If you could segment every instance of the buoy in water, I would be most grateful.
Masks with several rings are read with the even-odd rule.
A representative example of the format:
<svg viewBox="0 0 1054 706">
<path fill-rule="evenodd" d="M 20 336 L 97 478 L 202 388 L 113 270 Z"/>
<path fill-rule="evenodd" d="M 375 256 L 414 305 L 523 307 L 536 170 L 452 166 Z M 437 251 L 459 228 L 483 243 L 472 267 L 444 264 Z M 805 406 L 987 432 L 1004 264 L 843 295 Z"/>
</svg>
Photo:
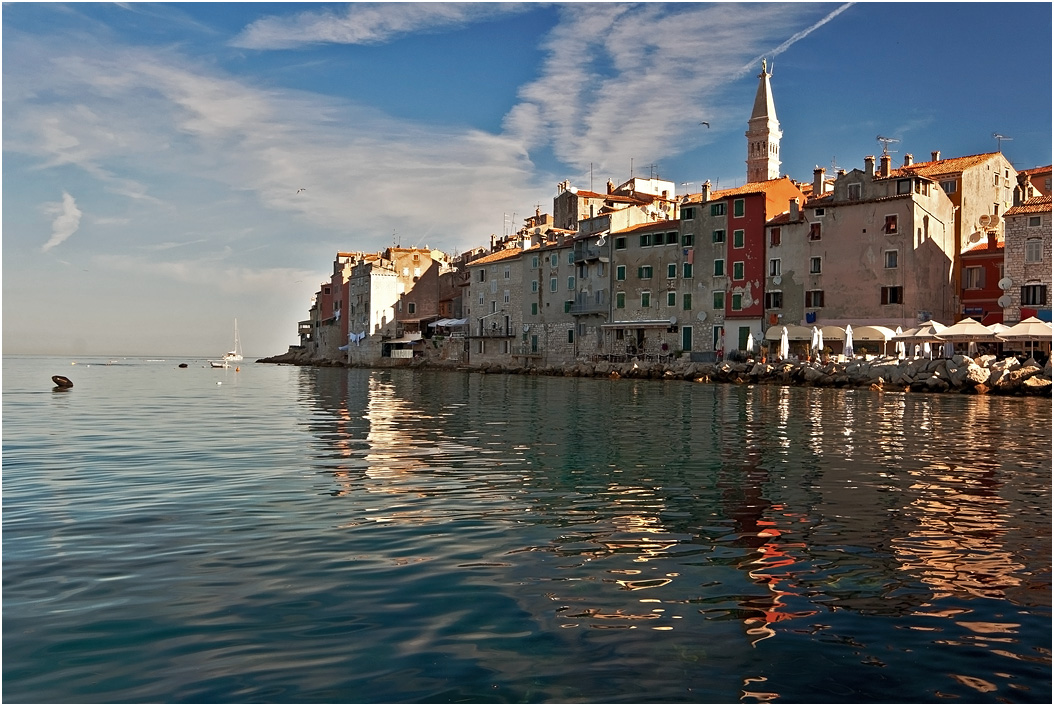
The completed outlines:
<svg viewBox="0 0 1054 706">
<path fill-rule="evenodd" d="M 69 378 L 60 375 L 52 376 L 52 380 L 58 388 L 69 388 L 73 387 L 73 383 Z"/>
</svg>

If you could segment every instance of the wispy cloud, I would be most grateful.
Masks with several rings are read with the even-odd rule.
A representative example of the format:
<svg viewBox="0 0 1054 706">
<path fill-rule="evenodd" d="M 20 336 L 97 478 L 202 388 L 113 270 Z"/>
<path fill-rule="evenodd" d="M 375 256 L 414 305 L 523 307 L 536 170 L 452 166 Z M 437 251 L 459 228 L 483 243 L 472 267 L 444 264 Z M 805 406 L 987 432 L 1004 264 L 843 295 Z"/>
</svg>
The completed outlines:
<svg viewBox="0 0 1054 706">
<path fill-rule="evenodd" d="M 233 46 L 254 49 L 289 49 L 305 45 L 326 43 L 349 44 L 373 44 L 382 43 L 407 34 L 439 32 L 502 15 L 529 10 L 530 4 L 504 3 L 398 3 L 351 3 L 341 11 L 332 10 L 310 11 L 290 17 L 267 17 L 253 22 L 231 42 Z"/>
<path fill-rule="evenodd" d="M 64 242 L 78 230 L 82 214 L 76 205 L 75 199 L 68 192 L 63 192 L 61 203 L 48 204 L 44 210 L 49 214 L 57 214 L 52 223 L 52 234 L 50 238 L 42 247 L 42 252 L 46 252 Z"/>
</svg>

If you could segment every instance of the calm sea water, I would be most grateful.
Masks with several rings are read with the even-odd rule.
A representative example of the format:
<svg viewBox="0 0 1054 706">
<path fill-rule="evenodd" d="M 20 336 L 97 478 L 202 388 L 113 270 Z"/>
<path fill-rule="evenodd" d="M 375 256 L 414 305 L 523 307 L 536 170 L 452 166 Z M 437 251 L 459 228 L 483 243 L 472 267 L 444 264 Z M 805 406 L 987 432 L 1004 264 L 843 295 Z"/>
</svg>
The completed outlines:
<svg viewBox="0 0 1054 706">
<path fill-rule="evenodd" d="M 1046 702 L 1051 703 L 1051 400 L 640 381 L 497 376 L 450 372 L 314 369 L 245 364 L 237 371 L 206 368 L 201 360 L 84 360 L 3 357 L 3 699 L 8 702 Z M 71 377 L 73 389 L 52 391 L 52 374 Z"/>
</svg>

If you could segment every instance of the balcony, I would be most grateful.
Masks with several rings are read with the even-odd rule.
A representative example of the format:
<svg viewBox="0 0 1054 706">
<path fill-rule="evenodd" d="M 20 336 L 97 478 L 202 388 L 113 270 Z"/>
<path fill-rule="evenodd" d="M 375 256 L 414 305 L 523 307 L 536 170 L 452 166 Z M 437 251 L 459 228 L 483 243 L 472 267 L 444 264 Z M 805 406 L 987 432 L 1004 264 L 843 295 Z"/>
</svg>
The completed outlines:
<svg viewBox="0 0 1054 706">
<path fill-rule="evenodd" d="M 586 294 L 580 293 L 576 295 L 576 299 L 570 306 L 569 313 L 576 315 L 607 314 L 609 309 L 609 303 L 608 299 L 605 295 L 606 291 L 601 291 L 594 294 Z"/>
<path fill-rule="evenodd" d="M 574 259 L 575 263 L 582 263 L 592 261 L 596 261 L 601 259 L 601 253 L 600 248 L 596 246 L 595 242 L 585 241 L 579 241 L 574 244 Z"/>
</svg>

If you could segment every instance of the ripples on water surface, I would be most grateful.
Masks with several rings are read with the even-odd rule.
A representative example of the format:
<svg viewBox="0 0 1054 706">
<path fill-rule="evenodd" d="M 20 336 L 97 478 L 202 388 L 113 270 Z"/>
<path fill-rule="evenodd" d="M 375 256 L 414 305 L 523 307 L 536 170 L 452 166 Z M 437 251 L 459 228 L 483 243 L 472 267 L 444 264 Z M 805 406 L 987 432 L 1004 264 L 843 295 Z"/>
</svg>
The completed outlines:
<svg viewBox="0 0 1054 706">
<path fill-rule="evenodd" d="M 375 371 L 243 365 L 240 372 L 141 360 L 92 361 L 5 357 L 3 384 L 3 694 L 5 701 L 590 702 L 1051 702 L 1051 400 L 511 376 L 415 371 Z M 69 375 L 76 387 L 53 393 L 52 374 Z"/>
</svg>

